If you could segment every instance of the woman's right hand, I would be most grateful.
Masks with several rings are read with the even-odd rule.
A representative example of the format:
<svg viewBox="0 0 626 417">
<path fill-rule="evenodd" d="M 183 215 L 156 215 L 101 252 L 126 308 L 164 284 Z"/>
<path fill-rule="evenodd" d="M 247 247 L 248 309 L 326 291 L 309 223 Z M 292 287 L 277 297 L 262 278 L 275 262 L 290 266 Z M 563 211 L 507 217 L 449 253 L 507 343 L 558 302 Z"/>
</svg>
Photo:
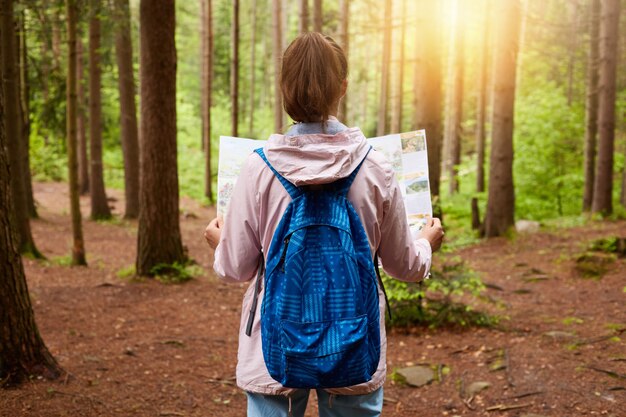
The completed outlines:
<svg viewBox="0 0 626 417">
<path fill-rule="evenodd" d="M 424 238 L 428 240 L 431 246 L 432 251 L 434 252 L 440 249 L 444 235 L 443 227 L 439 218 L 431 218 L 424 226 L 420 232 L 419 238 Z"/>
</svg>

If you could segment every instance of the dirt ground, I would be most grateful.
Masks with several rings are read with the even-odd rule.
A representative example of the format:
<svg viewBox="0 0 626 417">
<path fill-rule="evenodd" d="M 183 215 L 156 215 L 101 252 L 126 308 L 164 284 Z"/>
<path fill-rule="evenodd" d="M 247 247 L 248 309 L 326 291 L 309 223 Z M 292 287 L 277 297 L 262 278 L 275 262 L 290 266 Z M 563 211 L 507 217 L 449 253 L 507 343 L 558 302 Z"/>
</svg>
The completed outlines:
<svg viewBox="0 0 626 417">
<path fill-rule="evenodd" d="M 137 222 L 83 222 L 89 268 L 63 266 L 61 260 L 70 253 L 71 237 L 66 184 L 44 183 L 34 185 L 41 218 L 32 222 L 35 241 L 51 262 L 25 260 L 27 278 L 39 328 L 48 347 L 69 375 L 58 381 L 33 380 L 22 385 L 0 391 L 0 417 L 31 416 L 211 416 L 224 417 L 245 416 L 245 396 L 234 384 L 238 324 L 244 285 L 220 283 L 211 271 L 212 255 L 201 236 L 205 225 L 215 212 L 187 199 L 182 201 L 181 229 L 191 257 L 203 267 L 206 274 L 182 285 L 166 285 L 148 279 L 137 283 L 118 276 L 118 272 L 134 264 Z M 582 279 L 574 270 L 574 258 L 591 240 L 606 236 L 626 236 L 626 221 L 593 224 L 576 229 L 561 229 L 520 236 L 513 240 L 494 239 L 463 249 L 458 253 L 489 284 L 485 295 L 492 300 L 491 311 L 504 317 L 498 328 L 428 330 L 420 328 L 389 332 L 388 370 L 424 363 L 449 371 L 441 380 L 416 389 L 388 379 L 385 385 L 384 416 L 626 416 L 626 292 L 626 259 L 617 260 L 601 280 Z M 473 382 L 488 382 L 490 387 L 470 397 L 466 393 Z M 122 193 L 110 190 L 118 218 L 123 210 Z M 84 217 L 89 215 L 89 199 L 85 196 L 81 202 Z M 307 415 L 316 415 L 313 399 Z"/>
</svg>

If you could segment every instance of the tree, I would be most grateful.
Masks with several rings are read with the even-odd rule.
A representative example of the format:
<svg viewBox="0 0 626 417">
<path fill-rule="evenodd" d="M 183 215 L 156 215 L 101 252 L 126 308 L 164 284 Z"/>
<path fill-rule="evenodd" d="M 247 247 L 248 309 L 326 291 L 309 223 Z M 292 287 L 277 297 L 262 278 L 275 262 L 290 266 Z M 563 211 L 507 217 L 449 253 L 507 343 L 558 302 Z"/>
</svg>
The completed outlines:
<svg viewBox="0 0 626 417">
<path fill-rule="evenodd" d="M 485 125 L 487 105 L 487 93 L 488 53 L 488 49 L 490 33 L 491 15 L 490 17 L 491 4 L 491 0 L 485 0 L 485 4 L 484 21 L 482 33 L 482 46 L 479 51 L 479 61 L 480 65 L 478 93 L 476 121 L 476 133 L 477 163 L 476 192 L 484 192 L 485 188 L 485 181 L 484 177 L 485 173 L 484 161 L 485 157 L 485 144 L 486 134 Z"/>
<path fill-rule="evenodd" d="M 202 96 L 201 101 L 202 123 L 202 141 L 205 154 L 205 196 L 208 198 L 209 202 L 213 202 L 211 163 L 211 143 L 210 139 L 211 131 L 212 79 L 213 81 L 213 19 L 212 0 L 201 0 L 201 26 L 203 35 L 201 40 L 202 72 Z"/>
<path fill-rule="evenodd" d="M 116 0 L 117 29 L 115 39 L 116 58 L 118 69 L 118 86 L 120 102 L 121 139 L 124 162 L 125 200 L 125 212 L 124 217 L 128 219 L 136 219 L 139 214 L 139 149 L 135 94 L 136 90 L 134 80 L 132 43 L 130 27 L 131 26 L 129 0 Z"/>
<path fill-rule="evenodd" d="M 77 71 L 77 133 L 79 190 L 81 195 L 89 194 L 90 186 L 88 147 L 88 142 L 86 132 L 87 121 L 85 115 L 85 104 L 86 102 L 84 84 L 83 47 L 83 43 L 79 35 L 77 41 L 76 67 Z"/>
<path fill-rule="evenodd" d="M 406 0 L 402 0 L 402 9 L 400 18 L 401 20 L 401 28 L 400 41 L 397 46 L 399 53 L 397 69 L 397 79 L 394 110 L 392 114 L 391 130 L 394 132 L 400 132 L 402 129 L 402 122 L 404 87 L 404 74 L 405 52 L 406 23 L 407 19 Z"/>
<path fill-rule="evenodd" d="M 18 25 L 18 37 L 17 41 L 19 54 L 18 52 L 20 87 L 20 106 L 19 106 L 22 123 L 22 137 L 24 149 L 22 153 L 22 166 L 24 174 L 24 181 L 27 211 L 30 218 L 38 218 L 38 216 L 33 195 L 32 178 L 30 166 L 30 100 L 29 102 L 30 95 L 28 75 L 28 66 L 27 37 L 25 29 L 25 12 L 23 8 L 17 17 Z"/>
<path fill-rule="evenodd" d="M 341 0 L 340 5 L 340 32 L 339 36 L 340 44 L 348 61 L 349 61 L 349 31 L 350 4 L 350 0 Z M 344 123 L 347 123 L 348 117 L 348 95 L 346 94 L 341 101 L 339 112 Z M 349 62 L 348 63 L 349 68 Z"/>
<path fill-rule="evenodd" d="M 599 130 L 598 141 L 598 151 L 592 205 L 592 212 L 607 215 L 612 213 L 613 170 L 614 152 L 615 126 L 616 78 L 616 61 L 618 54 L 617 43 L 619 32 L 620 0 L 602 0 L 601 5 L 600 38 L 599 94 L 598 125 Z"/>
<path fill-rule="evenodd" d="M 448 154 L 447 157 L 447 168 L 449 180 L 449 191 L 451 195 L 459 190 L 458 178 L 458 167 L 461 155 L 463 97 L 464 61 L 464 19 L 463 12 L 465 11 L 464 0 L 456 0 L 456 16 L 450 48 L 450 63 L 448 99 L 448 107 L 445 136 L 444 140 L 447 145 Z"/>
<path fill-rule="evenodd" d="M 250 61 L 250 87 L 249 98 L 250 102 L 249 121 L 249 135 L 253 137 L 254 127 L 254 112 L 256 105 L 255 98 L 256 78 L 255 80 L 256 70 L 256 43 L 257 21 L 257 0 L 252 0 L 251 11 L 251 23 L 252 21 L 250 48 L 251 52 Z"/>
<path fill-rule="evenodd" d="M 425 129 L 427 141 L 430 188 L 433 195 L 440 195 L 442 124 L 441 106 L 442 98 L 441 84 L 442 76 L 442 65 L 440 52 L 441 48 L 441 40 L 438 20 L 440 15 L 439 4 L 430 0 L 420 0 L 419 5 L 419 20 L 417 25 L 420 29 L 416 42 L 416 48 L 415 52 L 416 60 L 414 67 L 414 126 L 418 129 Z"/>
<path fill-rule="evenodd" d="M 598 88 L 599 44 L 600 1 L 601 0 L 592 0 L 590 6 L 591 10 L 590 17 L 590 39 L 588 61 L 587 87 L 585 125 L 584 172 L 585 177 L 583 199 L 583 211 L 590 211 L 592 206 L 595 168 L 596 140 L 598 127 L 597 123 L 598 111 Z"/>
<path fill-rule="evenodd" d="M 520 0 L 511 0 L 504 2 L 500 1 L 494 2 L 496 21 L 494 49 L 492 128 L 491 150 L 487 206 L 484 224 L 486 237 L 503 235 L 514 223 L 514 215 L 515 201 L 513 181 L 513 138 L 516 68 L 519 45 L 521 9 Z"/>
<path fill-rule="evenodd" d="M 36 325 L 29 295 L 22 262 L 17 249 L 19 243 L 14 239 L 17 235 L 15 228 L 14 204 L 12 200 L 11 178 L 20 172 L 12 171 L 8 154 L 8 145 L 4 125 L 5 108 L 3 98 L 3 89 L 0 88 L 0 282 L 0 297 L 2 304 L 0 311 L 0 378 L 1 384 L 21 382 L 35 375 L 40 375 L 48 379 L 58 378 L 62 371 L 50 353 L 42 340 Z M 8 10 L 7 1 L 2 1 L 2 10 L 5 14 Z M 5 53 L 5 43 L 1 42 L 0 55 Z M 3 19 L 2 30 L 4 34 L 6 27 Z"/>
<path fill-rule="evenodd" d="M 66 0 L 66 16 L 68 51 L 66 91 L 66 101 L 67 103 L 66 114 L 67 143 L 70 208 L 72 223 L 73 239 L 72 258 L 72 265 L 86 265 L 85 253 L 82 229 L 82 224 L 79 199 L 77 155 L 77 139 L 76 124 L 77 98 L 76 89 L 77 85 L 76 56 L 76 25 L 77 11 L 76 0 Z"/>
<path fill-rule="evenodd" d="M 111 217 L 111 212 L 109 207 L 105 189 L 102 159 L 102 119 L 101 86 L 100 44 L 101 32 L 100 16 L 101 10 L 99 0 L 90 0 L 89 45 L 89 108 L 90 142 L 90 179 L 91 219 L 107 219 Z"/>
<path fill-rule="evenodd" d="M 274 132 L 282 132 L 284 121 L 282 103 L 282 95 L 280 85 L 280 74 L 282 50 L 282 31 L 281 0 L 272 0 L 272 14 L 273 36 L 273 46 L 272 50 L 274 65 Z"/>
<path fill-rule="evenodd" d="M 138 275 L 153 275 L 154 267 L 160 264 L 182 263 L 186 260 L 182 244 L 179 221 L 179 190 L 177 169 L 176 122 L 176 66 L 175 29 L 175 9 L 174 0 L 140 0 L 140 76 L 141 112 L 140 123 L 141 127 L 140 142 L 140 201 L 136 269 Z"/>
<path fill-rule="evenodd" d="M 314 10 L 314 31 L 317 32 L 322 32 L 323 28 L 323 5 L 322 0 L 313 0 Z"/>
<path fill-rule="evenodd" d="M 13 195 L 13 201 L 18 235 L 18 248 L 20 253 L 33 255 L 37 257 L 42 257 L 35 245 L 31 232 L 24 177 L 24 169 L 23 164 L 25 148 L 22 133 L 22 121 L 19 113 L 20 103 L 20 75 L 16 64 L 18 56 L 16 45 L 15 21 L 13 8 L 14 0 L 1 0 L 0 17 L 1 28 L 0 39 L 2 50 L 2 86 L 4 90 L 4 110 L 3 115 L 8 143 L 10 163 L 15 174 L 11 178 L 11 191 Z"/>
<path fill-rule="evenodd" d="M 238 136 L 238 118 L 239 108 L 238 104 L 239 88 L 239 36 L 240 32 L 239 25 L 239 0 L 232 0 L 232 11 L 233 15 L 231 25 L 231 44 L 232 56 L 230 61 L 231 65 L 230 77 L 231 113 L 231 132 L 232 136 Z"/>
<path fill-rule="evenodd" d="M 390 65 L 391 57 L 392 33 L 392 0 L 385 0 L 384 13 L 383 44 L 381 79 L 381 85 L 379 103 L 378 116 L 377 135 L 380 136 L 384 135 L 387 129 L 387 125 L 389 94 Z"/>
<path fill-rule="evenodd" d="M 300 11 L 299 32 L 302 33 L 307 32 L 309 29 L 309 9 L 308 0 L 300 0 Z"/>
</svg>

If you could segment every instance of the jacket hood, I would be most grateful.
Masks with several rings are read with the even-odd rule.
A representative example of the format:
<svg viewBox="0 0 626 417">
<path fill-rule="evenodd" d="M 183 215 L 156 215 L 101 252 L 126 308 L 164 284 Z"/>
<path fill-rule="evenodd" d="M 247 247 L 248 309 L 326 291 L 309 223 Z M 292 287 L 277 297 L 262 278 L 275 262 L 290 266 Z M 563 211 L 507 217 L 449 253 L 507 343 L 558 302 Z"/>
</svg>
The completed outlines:
<svg viewBox="0 0 626 417">
<path fill-rule="evenodd" d="M 291 136 L 276 134 L 270 136 L 264 151 L 269 162 L 286 179 L 296 186 L 331 183 L 348 176 L 354 171 L 366 155 L 369 147 L 365 137 L 359 128 L 355 127 L 333 134 L 310 134 Z"/>
</svg>

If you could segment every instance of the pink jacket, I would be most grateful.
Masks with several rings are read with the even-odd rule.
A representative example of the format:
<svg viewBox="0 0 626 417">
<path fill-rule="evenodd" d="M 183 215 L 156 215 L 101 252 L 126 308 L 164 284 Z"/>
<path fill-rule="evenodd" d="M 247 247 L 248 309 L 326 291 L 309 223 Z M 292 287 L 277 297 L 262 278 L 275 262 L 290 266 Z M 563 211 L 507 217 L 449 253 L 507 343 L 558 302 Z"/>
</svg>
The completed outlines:
<svg viewBox="0 0 626 417">
<path fill-rule="evenodd" d="M 269 247 L 275 230 L 290 200 L 288 193 L 259 156 L 254 152 L 248 158 L 235 185 L 230 206 L 215 254 L 214 270 L 222 279 L 230 281 L 253 281 L 244 295 L 240 328 L 237 372 L 237 383 L 240 388 L 255 393 L 288 395 L 293 390 L 283 387 L 269 375 L 264 362 L 261 345 L 260 310 L 263 290 L 260 294 L 251 337 L 245 336 L 245 328 L 253 296 L 254 280 L 261 255 Z M 359 215 L 369 239 L 372 257 L 377 249 L 385 271 L 392 276 L 405 281 L 420 281 L 429 273 L 431 261 L 431 247 L 426 239 L 411 240 L 400 189 L 391 166 L 380 152 L 371 151 L 352 184 L 348 197 Z M 360 129 L 352 128 L 333 135 L 316 134 L 296 136 L 272 135 L 264 149 L 266 156 L 274 168 L 296 186 L 329 183 L 348 176 L 364 157 L 369 147 Z M 379 288 L 381 328 L 381 356 L 377 371 L 370 381 L 356 386 L 327 390 L 335 394 L 362 394 L 372 392 L 384 384 L 386 373 L 385 299 Z"/>
</svg>

